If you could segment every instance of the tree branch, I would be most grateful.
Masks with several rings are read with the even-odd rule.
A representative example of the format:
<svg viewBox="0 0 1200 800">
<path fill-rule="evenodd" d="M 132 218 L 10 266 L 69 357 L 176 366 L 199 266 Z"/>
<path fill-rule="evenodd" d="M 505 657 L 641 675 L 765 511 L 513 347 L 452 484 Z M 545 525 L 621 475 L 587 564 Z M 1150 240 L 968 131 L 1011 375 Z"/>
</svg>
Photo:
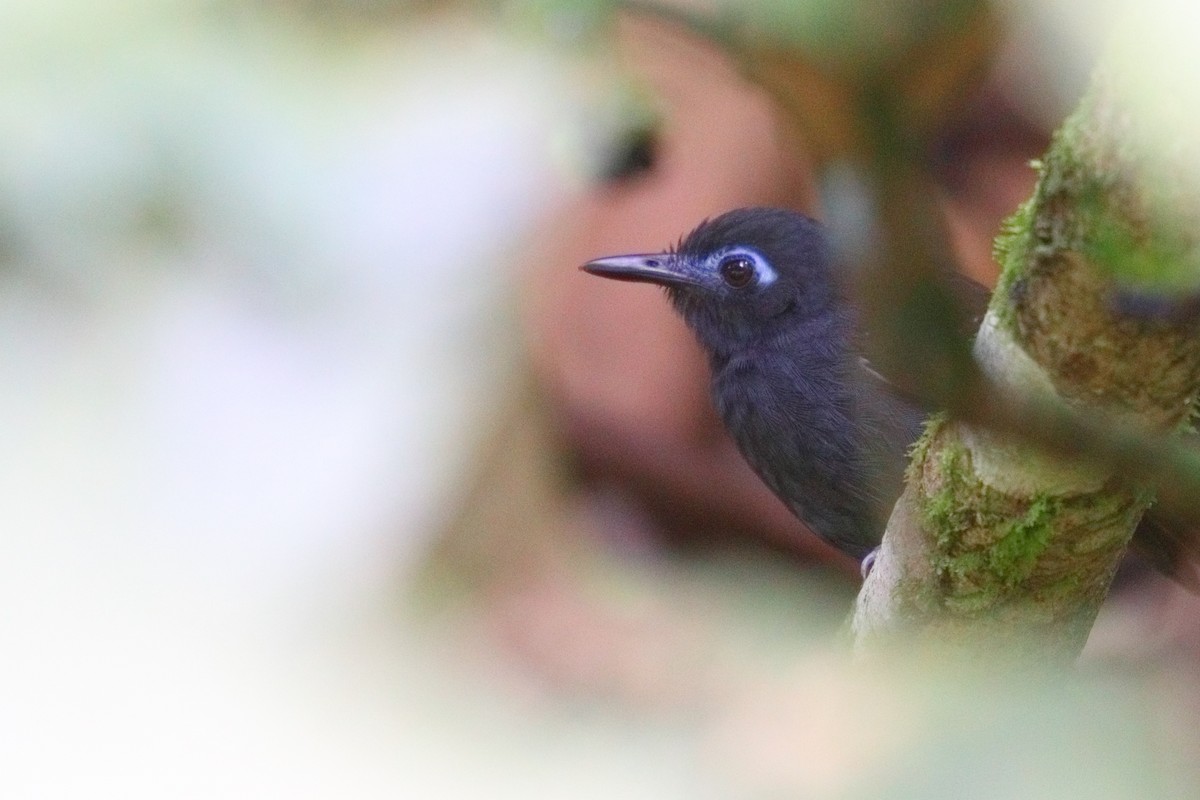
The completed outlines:
<svg viewBox="0 0 1200 800">
<path fill-rule="evenodd" d="M 881 554 L 858 599 L 853 622 L 859 652 L 904 630 L 906 637 L 941 642 L 967 640 L 976 648 L 981 638 L 1009 653 L 1072 660 L 1080 651 L 1130 536 L 1153 497 L 1148 476 L 1113 473 L 1109 464 L 1063 458 L 1070 441 L 1059 430 L 1055 455 L 970 422 L 934 420 L 914 452 L 907 487 L 892 517 Z M 1189 324 L 1119 314 L 1109 243 L 1118 238 L 1125 247 L 1117 258 L 1143 259 L 1186 250 L 1163 242 L 1191 238 L 1196 226 L 1163 217 L 1157 198 L 1162 190 L 1144 167 L 1144 154 L 1130 144 L 1130 120 L 1102 73 L 1083 102 L 1054 138 L 1033 198 L 1012 220 L 999 248 L 1004 271 L 974 350 L 987 381 L 998 388 L 999 416 L 1011 422 L 1022 403 L 1037 403 L 1039 421 L 1073 418 L 1067 409 L 1116 421 L 1134 452 L 1131 429 L 1149 437 L 1178 429 L 1188 421 L 1200 383 L 1200 339 Z M 986 418 L 986 400 L 973 405 L 975 422 Z"/>
</svg>

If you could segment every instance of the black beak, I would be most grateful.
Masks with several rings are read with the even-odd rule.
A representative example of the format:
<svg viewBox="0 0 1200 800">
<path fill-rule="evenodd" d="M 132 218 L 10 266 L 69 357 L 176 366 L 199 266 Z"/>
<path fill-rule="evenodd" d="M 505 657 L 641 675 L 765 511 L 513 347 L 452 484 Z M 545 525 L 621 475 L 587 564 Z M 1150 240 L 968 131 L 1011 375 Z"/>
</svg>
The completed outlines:
<svg viewBox="0 0 1200 800">
<path fill-rule="evenodd" d="M 581 269 L 591 274 L 617 280 L 655 283 L 668 286 L 693 285 L 697 283 L 695 279 L 681 270 L 682 262 L 676 255 L 668 253 L 657 253 L 614 256 L 597 259 L 582 265 Z"/>
</svg>

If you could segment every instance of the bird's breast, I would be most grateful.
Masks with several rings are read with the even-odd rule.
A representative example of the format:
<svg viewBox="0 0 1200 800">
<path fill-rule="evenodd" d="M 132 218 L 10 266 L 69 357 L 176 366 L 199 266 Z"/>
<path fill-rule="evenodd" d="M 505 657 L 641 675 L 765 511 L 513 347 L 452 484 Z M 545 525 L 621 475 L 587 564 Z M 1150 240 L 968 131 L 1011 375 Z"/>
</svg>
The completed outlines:
<svg viewBox="0 0 1200 800">
<path fill-rule="evenodd" d="M 873 518 L 858 431 L 847 383 L 840 364 L 797 358 L 791 354 L 747 353 L 731 357 L 714 372 L 712 385 L 714 405 L 745 458 L 778 497 L 823 538 L 859 556 L 879 534 L 870 523 Z"/>
</svg>

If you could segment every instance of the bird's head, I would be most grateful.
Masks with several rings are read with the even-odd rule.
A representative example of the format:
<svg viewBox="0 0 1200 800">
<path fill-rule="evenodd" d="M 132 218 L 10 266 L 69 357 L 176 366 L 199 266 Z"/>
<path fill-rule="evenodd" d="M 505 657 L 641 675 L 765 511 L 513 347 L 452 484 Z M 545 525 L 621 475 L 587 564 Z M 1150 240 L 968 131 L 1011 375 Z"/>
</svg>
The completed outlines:
<svg viewBox="0 0 1200 800">
<path fill-rule="evenodd" d="M 664 286 L 676 308 L 710 351 L 723 352 L 780 331 L 802 326 L 804 321 L 824 316 L 834 307 L 836 292 L 830 272 L 828 246 L 820 223 L 794 211 L 771 208 L 746 208 L 734 210 L 702 223 L 671 250 L 659 253 L 613 256 L 590 261 L 581 268 L 587 272 L 612 279 L 655 283 Z"/>
</svg>

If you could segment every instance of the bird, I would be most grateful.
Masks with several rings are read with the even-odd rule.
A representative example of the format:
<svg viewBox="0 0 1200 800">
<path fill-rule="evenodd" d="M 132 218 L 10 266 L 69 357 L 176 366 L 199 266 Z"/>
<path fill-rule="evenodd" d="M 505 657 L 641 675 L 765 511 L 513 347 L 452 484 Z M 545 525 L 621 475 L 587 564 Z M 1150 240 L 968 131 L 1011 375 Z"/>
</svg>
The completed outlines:
<svg viewBox="0 0 1200 800">
<path fill-rule="evenodd" d="M 895 389 L 864 357 L 860 315 L 834 272 L 833 254 L 825 227 L 815 219 L 791 209 L 754 207 L 732 210 L 703 222 L 667 251 L 596 258 L 582 265 L 584 272 L 610 279 L 650 283 L 664 287 L 671 303 L 698 340 L 710 363 L 712 404 L 745 460 L 780 500 L 821 539 L 860 561 L 866 577 L 895 501 L 901 493 L 908 454 L 930 411 Z M 1184 570 L 1183 539 L 1177 526 L 1147 516 L 1134 538 L 1153 565 L 1187 585 L 1196 585 L 1192 569 Z M 986 287 L 957 275 L 952 290 L 977 325 L 991 296 Z"/>
</svg>

